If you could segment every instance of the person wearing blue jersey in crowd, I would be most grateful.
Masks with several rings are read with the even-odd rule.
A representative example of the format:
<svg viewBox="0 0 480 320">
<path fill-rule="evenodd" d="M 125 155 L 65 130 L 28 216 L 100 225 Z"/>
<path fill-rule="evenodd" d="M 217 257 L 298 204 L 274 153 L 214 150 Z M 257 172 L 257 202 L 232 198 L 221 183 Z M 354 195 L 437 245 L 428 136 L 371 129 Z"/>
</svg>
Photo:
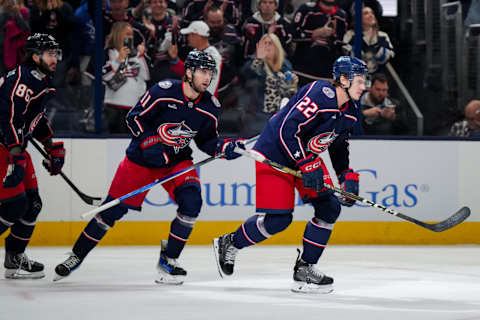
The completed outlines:
<svg viewBox="0 0 480 320">
<path fill-rule="evenodd" d="M 324 183 L 332 185 L 332 180 L 321 157 L 321 153 L 328 150 L 342 190 L 359 195 L 359 175 L 350 168 L 349 159 L 348 139 L 352 128 L 359 118 L 360 108 L 353 102 L 358 100 L 365 89 L 367 67 L 363 61 L 353 57 L 341 56 L 333 63 L 333 81 L 317 81 L 309 83 L 300 89 L 278 113 L 269 120 L 252 150 L 264 157 L 280 164 L 302 172 L 301 179 L 280 171 L 260 162 L 256 162 L 256 210 L 259 214 L 249 218 L 233 233 L 226 234 L 213 241 L 219 271 L 222 277 L 233 274 L 235 258 L 239 249 L 254 245 L 287 228 L 292 223 L 296 188 L 305 203 L 310 203 L 314 210 L 314 217 L 307 223 L 303 238 L 303 253 L 297 257 L 293 272 L 294 284 L 292 290 L 296 292 L 320 292 L 325 293 L 333 291 L 333 279 L 317 270 L 315 266 L 327 245 L 334 224 L 340 213 L 340 205 L 351 206 L 356 202 L 350 198 L 337 197 L 328 189 L 324 187 Z"/>
<path fill-rule="evenodd" d="M 0 78 L 0 235 L 10 228 L 10 233 L 5 239 L 5 278 L 10 279 L 38 279 L 44 277 L 44 264 L 30 259 L 24 252 L 34 231 L 37 218 L 42 208 L 42 202 L 39 194 L 37 180 L 31 157 L 27 149 L 28 139 L 33 138 L 41 142 L 49 156 L 49 160 L 45 160 L 43 164 L 52 176 L 60 173 L 64 163 L 65 152 L 63 141 L 52 142 L 53 132 L 48 121 L 45 110 L 47 102 L 54 97 L 56 91 L 52 84 L 53 78 L 59 56 L 59 45 L 55 38 L 47 34 L 36 33 L 27 38 L 25 62 L 12 70 L 6 75 Z"/>
<path fill-rule="evenodd" d="M 185 74 L 183 80 L 165 80 L 156 84 L 145 93 L 126 117 L 127 123 L 133 137 L 126 151 L 126 156 L 118 166 L 105 202 L 109 202 L 155 181 L 192 166 L 192 149 L 188 146 L 193 139 L 200 150 L 212 156 L 223 152 L 226 159 L 230 160 L 241 156 L 234 151 L 235 147 L 245 148 L 242 139 L 223 139 L 218 136 L 217 125 L 221 105 L 218 100 L 206 90 L 211 81 L 216 69 L 215 61 L 211 55 L 203 51 L 193 50 L 188 55 L 185 62 Z M 157 267 L 159 274 L 156 283 L 182 284 L 187 272 L 176 262 L 190 235 L 201 208 L 202 202 L 199 177 L 197 171 L 191 170 L 161 185 L 178 206 L 177 214 L 171 225 L 168 241 L 162 240 L 160 257 Z M 87 255 L 97 244 L 111 227 L 127 213 L 128 209 L 140 210 L 148 190 L 140 194 L 123 200 L 120 204 L 99 213 L 89 222 L 75 243 L 70 256 L 55 268 L 55 281 L 67 276 L 80 265 Z"/>
</svg>

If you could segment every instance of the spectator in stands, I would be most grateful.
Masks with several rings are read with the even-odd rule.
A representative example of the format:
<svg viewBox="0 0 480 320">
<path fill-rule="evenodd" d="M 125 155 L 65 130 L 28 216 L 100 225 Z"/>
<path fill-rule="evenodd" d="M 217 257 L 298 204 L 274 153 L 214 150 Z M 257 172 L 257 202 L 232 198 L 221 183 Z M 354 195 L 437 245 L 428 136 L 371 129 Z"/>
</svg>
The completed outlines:
<svg viewBox="0 0 480 320">
<path fill-rule="evenodd" d="M 183 28 L 188 25 L 192 22 L 198 20 L 204 20 L 204 15 L 209 6 L 214 6 L 220 8 L 224 13 L 224 17 L 227 23 L 239 28 L 243 20 L 242 15 L 242 10 L 244 10 L 240 1 L 236 0 L 187 0 L 184 4 L 183 18 L 182 23 Z"/>
<path fill-rule="evenodd" d="M 406 129 L 405 118 L 399 107 L 397 102 L 392 98 L 388 96 L 389 85 L 387 77 L 383 73 L 378 73 L 372 76 L 371 85 L 368 91 L 362 95 L 360 102 L 362 113 L 362 125 L 363 133 L 367 135 L 389 135 L 405 133 Z"/>
<path fill-rule="evenodd" d="M 289 22 L 286 20 L 276 11 L 278 7 L 278 0 L 258 0 L 258 10 L 251 16 L 247 18 L 242 28 L 242 32 L 245 40 L 243 52 L 244 58 L 248 59 L 255 54 L 257 44 L 264 34 L 273 33 L 280 39 L 282 46 L 288 50 L 292 40 L 292 36 L 289 31 Z"/>
<path fill-rule="evenodd" d="M 465 26 L 468 26 L 474 24 L 480 24 L 480 0 L 472 0 L 467 16 L 465 20 Z"/>
<path fill-rule="evenodd" d="M 149 73 L 146 59 L 144 55 L 145 49 L 143 43 L 134 48 L 133 41 L 133 29 L 128 22 L 115 22 L 108 37 L 105 60 L 106 62 L 102 69 L 102 80 L 106 84 L 104 100 L 105 113 L 108 132 L 113 133 L 129 133 L 125 119 L 128 112 L 137 102 L 146 89 L 146 83 L 149 79 Z M 89 67 L 90 75 L 94 74 L 92 69 L 93 63 Z"/>
<path fill-rule="evenodd" d="M 349 25 L 353 25 L 352 21 L 355 14 L 355 0 L 338 0 L 337 2 L 340 8 L 342 8 L 347 14 L 347 20 Z M 378 0 L 362 0 L 363 7 L 364 6 L 371 7 L 377 20 L 380 20 L 383 15 L 383 8 L 381 4 Z"/>
<path fill-rule="evenodd" d="M 218 90 L 219 98 L 224 108 L 228 108 L 231 104 L 224 101 L 233 98 L 232 91 L 234 85 L 238 83 L 238 75 L 242 60 L 241 53 L 241 46 L 242 42 L 240 36 L 233 25 L 226 24 L 224 19 L 223 12 L 219 7 L 211 6 L 205 11 L 205 21 L 210 29 L 209 41 L 218 51 L 222 59 L 222 66 L 220 82 Z"/>
<path fill-rule="evenodd" d="M 188 27 L 180 30 L 180 33 L 187 37 L 188 45 L 190 48 L 195 49 L 209 53 L 214 59 L 216 63 L 216 71 L 209 86 L 208 85 L 207 91 L 218 98 L 218 86 L 220 82 L 222 66 L 222 59 L 220 54 L 214 46 L 210 44 L 208 38 L 210 34 L 209 26 L 203 21 L 193 21 Z M 184 62 L 179 59 L 178 54 L 178 45 L 171 43 L 168 50 L 172 70 L 177 73 L 182 78 L 184 74 Z"/>
<path fill-rule="evenodd" d="M 109 0 L 108 2 L 110 7 L 108 9 L 105 2 L 103 2 L 103 15 L 102 19 L 103 35 L 102 43 L 106 43 L 106 37 L 110 34 L 113 23 L 122 21 L 129 23 L 133 29 L 134 33 L 134 42 L 135 46 L 145 42 L 144 36 L 148 31 L 142 24 L 135 21 L 135 16 L 141 17 L 141 12 L 140 8 L 143 8 L 143 2 L 139 3 L 137 9 L 129 8 L 129 0 Z M 98 1 L 92 0 L 88 0 L 88 10 L 92 18 L 95 17 L 95 8 Z"/>
<path fill-rule="evenodd" d="M 319 79 L 332 77 L 332 67 L 333 63 L 342 53 L 342 41 L 347 29 L 347 25 L 345 12 L 337 6 L 335 0 L 316 0 L 318 1 L 304 3 L 299 7 L 294 16 L 294 20 L 291 25 L 293 37 L 293 41 L 297 45 L 292 59 L 295 71 L 299 77 L 299 86 L 303 86 L 309 82 Z"/>
<path fill-rule="evenodd" d="M 37 0 L 36 5 L 31 10 L 31 25 L 32 33 L 43 33 L 52 35 L 58 42 L 62 51 L 61 61 L 57 63 L 53 84 L 57 88 L 62 87 L 80 77 L 79 68 L 79 53 L 73 49 L 73 40 L 72 36 L 77 27 L 73 10 L 70 4 L 61 0 Z"/>
<path fill-rule="evenodd" d="M 363 7 L 362 12 L 362 27 L 363 31 L 362 46 L 361 50 L 362 54 L 362 58 L 366 63 L 370 74 L 380 71 L 382 71 L 383 67 L 395 54 L 391 43 L 388 34 L 378 30 L 378 23 L 373 11 L 370 7 Z M 354 37 L 355 33 L 353 29 L 347 32 L 344 37 L 343 42 L 346 43 L 344 46 L 345 53 L 354 57 L 355 46 L 354 45 L 355 40 Z"/>
<path fill-rule="evenodd" d="M 450 130 L 450 136 L 461 137 L 480 137 L 480 100 L 472 100 L 466 105 L 464 110 L 465 118 L 464 120 L 456 122 L 453 124 Z"/>
<path fill-rule="evenodd" d="M 249 93 L 250 101 L 247 112 L 247 118 L 245 121 L 245 135 L 250 135 L 259 134 L 263 127 L 270 117 L 280 109 L 297 90 L 298 78 L 292 71 L 290 62 L 285 58 L 285 54 L 280 41 L 276 35 L 268 33 L 264 35 L 257 44 L 256 55 L 245 64 L 243 71 L 246 79 L 247 89 Z"/>
<path fill-rule="evenodd" d="M 171 11 L 167 10 L 168 6 L 167 0 L 151 0 L 147 9 L 142 16 L 142 22 L 149 32 L 145 35 L 146 39 L 146 49 L 149 56 L 152 60 L 151 79 L 152 84 L 166 78 L 180 78 L 177 74 L 171 70 L 169 61 L 168 50 L 172 36 L 172 31 L 173 29 L 177 30 L 178 18 L 172 15 Z"/>
<path fill-rule="evenodd" d="M 24 47 L 27 38 L 30 33 L 29 12 L 25 6 L 23 0 L 3 0 L 0 6 L 0 75 L 4 74 L 18 65 L 25 54 Z"/>
</svg>

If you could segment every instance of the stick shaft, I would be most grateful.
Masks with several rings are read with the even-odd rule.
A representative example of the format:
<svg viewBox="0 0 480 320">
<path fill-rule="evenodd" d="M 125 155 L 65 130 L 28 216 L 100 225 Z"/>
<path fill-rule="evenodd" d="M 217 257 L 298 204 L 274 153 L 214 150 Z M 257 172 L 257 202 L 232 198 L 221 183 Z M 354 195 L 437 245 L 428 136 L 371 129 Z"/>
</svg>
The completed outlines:
<svg viewBox="0 0 480 320">
<path fill-rule="evenodd" d="M 158 184 L 162 184 L 171 180 L 183 174 L 206 164 L 216 159 L 220 158 L 225 154 L 219 153 L 194 164 L 189 167 L 171 174 L 163 178 L 164 179 L 157 180 L 147 185 L 133 191 L 118 198 L 104 204 L 92 210 L 82 214 L 81 217 L 82 219 L 86 219 L 98 213 L 116 205 L 120 203 L 121 201 L 136 195 L 142 193 Z M 257 140 L 259 136 L 256 136 L 245 141 L 245 145 L 251 143 Z"/>
</svg>

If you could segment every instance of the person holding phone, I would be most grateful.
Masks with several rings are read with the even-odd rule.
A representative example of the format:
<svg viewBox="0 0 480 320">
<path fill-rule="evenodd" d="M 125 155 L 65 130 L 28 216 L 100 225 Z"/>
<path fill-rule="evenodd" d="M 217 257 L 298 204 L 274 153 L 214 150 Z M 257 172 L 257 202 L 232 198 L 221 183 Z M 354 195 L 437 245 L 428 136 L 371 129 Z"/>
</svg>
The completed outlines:
<svg viewBox="0 0 480 320">
<path fill-rule="evenodd" d="M 111 31 L 107 38 L 107 48 L 105 52 L 105 64 L 102 69 L 102 79 L 105 84 L 104 109 L 107 126 L 107 132 L 112 133 L 128 133 L 128 129 L 126 123 L 125 118 L 128 112 L 136 103 L 147 87 L 146 83 L 150 78 L 147 59 L 145 55 L 145 48 L 143 43 L 134 47 L 133 29 L 129 23 L 124 21 L 114 23 Z M 93 60 L 88 69 L 89 74 L 93 79 Z"/>
</svg>

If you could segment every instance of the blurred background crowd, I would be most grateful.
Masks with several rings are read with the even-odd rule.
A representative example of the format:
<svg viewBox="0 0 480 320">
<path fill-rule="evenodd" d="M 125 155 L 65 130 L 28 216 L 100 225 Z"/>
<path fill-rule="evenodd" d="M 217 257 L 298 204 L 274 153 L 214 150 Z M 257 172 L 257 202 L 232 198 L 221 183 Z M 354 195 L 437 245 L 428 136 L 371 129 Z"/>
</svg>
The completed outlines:
<svg viewBox="0 0 480 320">
<path fill-rule="evenodd" d="M 48 107 L 48 115 L 57 133 L 75 136 L 92 135 L 127 135 L 127 129 L 123 118 L 148 87 L 166 78 L 181 79 L 185 55 L 193 48 L 209 52 L 217 62 L 217 73 L 208 89 L 223 104 L 218 128 L 221 134 L 251 136 L 259 133 L 265 123 L 300 87 L 311 81 L 331 78 L 333 60 L 342 55 L 359 55 L 367 64 L 370 75 L 369 86 L 359 101 L 363 116 L 355 130 L 354 135 L 393 136 L 439 136 L 480 137 L 480 0 L 453 1 L 441 0 L 404 0 L 400 1 L 356 0 L 231 0 L 49 0 L 0 0 L 0 74 L 4 74 L 20 63 L 27 35 L 39 32 L 53 35 L 61 45 L 62 59 L 58 64 L 54 79 L 58 94 Z"/>
</svg>

